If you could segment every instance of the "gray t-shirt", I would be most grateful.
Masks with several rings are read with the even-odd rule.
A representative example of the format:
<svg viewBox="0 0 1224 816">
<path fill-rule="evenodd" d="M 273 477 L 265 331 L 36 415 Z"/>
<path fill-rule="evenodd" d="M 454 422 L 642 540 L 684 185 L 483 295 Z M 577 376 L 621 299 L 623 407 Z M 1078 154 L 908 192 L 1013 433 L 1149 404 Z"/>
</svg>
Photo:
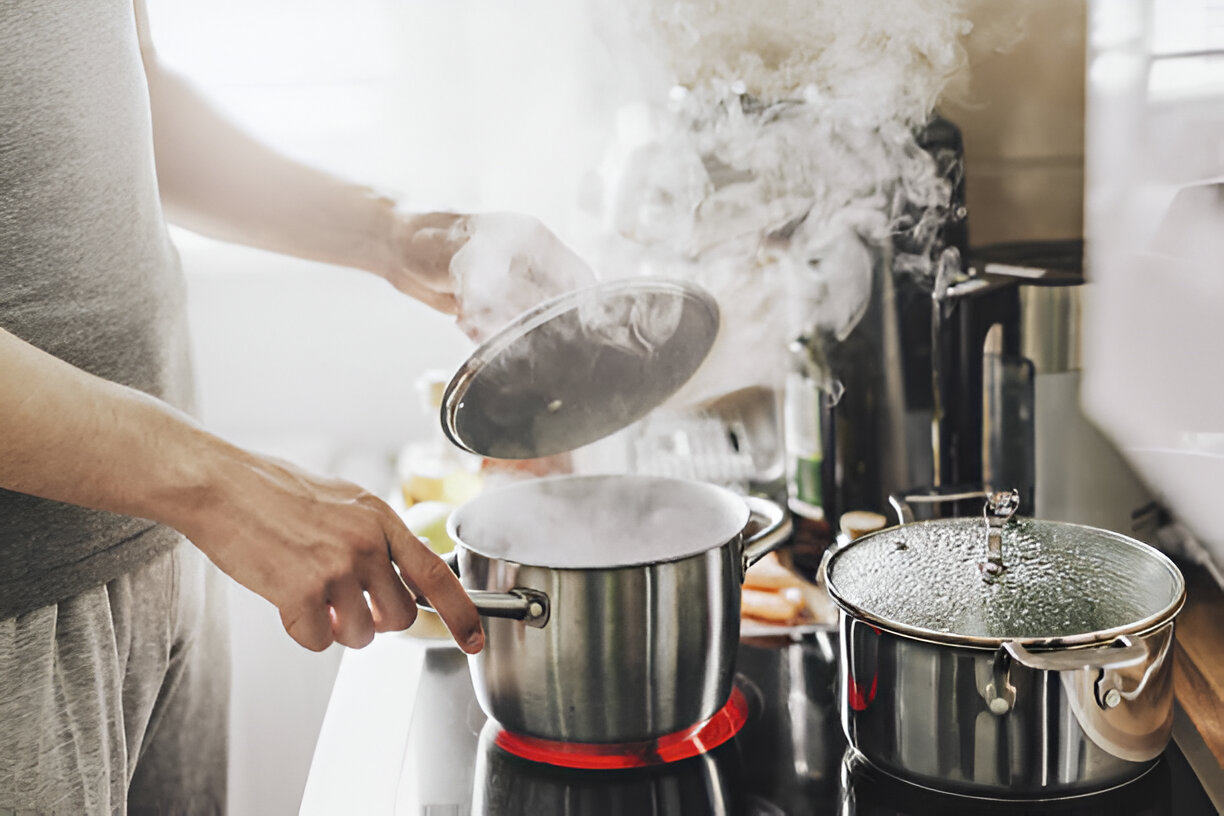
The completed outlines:
<svg viewBox="0 0 1224 816">
<path fill-rule="evenodd" d="M 0 327 L 85 371 L 154 395 L 181 408 L 191 408 L 192 392 L 185 314 L 185 286 L 177 256 L 166 231 L 156 180 L 148 95 L 131 0 L 3 0 L 0 4 Z M 58 601 L 112 579 L 172 546 L 180 537 L 172 530 L 149 522 L 0 490 L 0 619 Z M 29 383 L 1 382 L 0 388 L 22 389 Z"/>
</svg>

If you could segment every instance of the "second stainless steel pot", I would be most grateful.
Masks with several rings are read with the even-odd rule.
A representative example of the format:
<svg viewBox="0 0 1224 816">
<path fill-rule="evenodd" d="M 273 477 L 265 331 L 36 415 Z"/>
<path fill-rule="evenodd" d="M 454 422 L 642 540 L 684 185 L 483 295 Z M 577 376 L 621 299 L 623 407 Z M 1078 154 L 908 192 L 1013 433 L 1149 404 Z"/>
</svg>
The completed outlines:
<svg viewBox="0 0 1224 816">
<path fill-rule="evenodd" d="M 746 567 L 787 538 L 790 524 L 776 503 L 743 497 L 707 483 L 636 476 L 574 476 L 523 482 L 487 492 L 459 508 L 449 520 L 458 574 L 486 619 L 486 648 L 470 659 L 474 688 L 484 711 L 512 732 L 553 740 L 602 743 L 640 741 L 680 731 L 708 719 L 727 701 L 731 688 L 739 627 L 741 585 Z"/>
<path fill-rule="evenodd" d="M 1156 550 L 1124 536 L 1076 525 L 1028 520 L 1005 522 L 1014 505 L 1003 493 L 987 507 L 988 524 L 965 518 L 905 524 L 861 538 L 829 556 L 826 567 L 829 592 L 839 606 L 842 670 L 840 701 L 843 725 L 851 746 L 879 769 L 929 787 L 985 797 L 1058 797 L 1111 788 L 1145 773 L 1166 747 L 1171 733 L 1173 705 L 1171 649 L 1175 617 L 1185 600 L 1184 582 L 1176 566 Z"/>
</svg>

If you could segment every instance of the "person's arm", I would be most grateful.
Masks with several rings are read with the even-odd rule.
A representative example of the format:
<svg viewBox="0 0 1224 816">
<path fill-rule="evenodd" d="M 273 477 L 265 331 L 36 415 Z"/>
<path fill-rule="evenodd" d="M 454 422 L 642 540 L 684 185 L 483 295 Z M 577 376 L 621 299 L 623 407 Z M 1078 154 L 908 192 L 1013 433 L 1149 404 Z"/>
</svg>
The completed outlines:
<svg viewBox="0 0 1224 816">
<path fill-rule="evenodd" d="M 167 216 L 173 221 L 208 236 L 308 259 L 372 272 L 389 280 L 395 287 L 442 312 L 454 314 L 458 309 L 449 272 L 449 258 L 463 241 L 463 215 L 448 213 L 406 213 L 398 210 L 395 201 L 364 185 L 351 183 L 281 155 L 231 123 L 184 78 L 160 63 L 150 37 L 144 0 L 135 0 L 136 21 L 149 90 L 158 181 Z"/>
<path fill-rule="evenodd" d="M 475 608 L 449 568 L 410 533 L 392 509 L 357 485 L 312 476 L 283 463 L 247 452 L 206 432 L 187 416 L 138 391 L 92 376 L 0 329 L 0 487 L 46 498 L 148 519 L 177 528 L 225 572 L 278 607 L 287 632 L 305 647 L 319 651 L 335 641 L 357 648 L 369 642 L 375 632 L 405 629 L 417 616 L 413 596 L 392 567 L 392 559 L 414 590 L 428 595 L 462 648 L 473 653 L 483 646 L 483 635 Z"/>
<path fill-rule="evenodd" d="M 395 201 L 363 185 L 350 183 L 281 155 L 232 124 L 186 80 L 159 62 L 151 40 L 143 0 L 135 0 L 136 18 L 150 94 L 157 172 L 162 199 L 169 217 L 181 225 L 213 237 L 313 260 L 365 270 L 382 276 L 401 291 L 442 312 L 457 315 L 461 329 L 480 340 L 509 319 L 546 298 L 594 282 L 592 270 L 535 217 L 516 213 L 472 214 L 441 212 L 409 213 L 399 208 Z"/>
</svg>

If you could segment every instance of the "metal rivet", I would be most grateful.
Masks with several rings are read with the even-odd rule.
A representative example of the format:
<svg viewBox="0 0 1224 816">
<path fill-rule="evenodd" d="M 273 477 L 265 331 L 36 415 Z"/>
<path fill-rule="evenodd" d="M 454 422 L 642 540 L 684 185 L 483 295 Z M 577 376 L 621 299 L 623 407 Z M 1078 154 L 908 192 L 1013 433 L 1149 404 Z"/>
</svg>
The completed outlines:
<svg viewBox="0 0 1224 816">
<path fill-rule="evenodd" d="M 529 606 L 529 613 L 531 617 L 539 617 L 543 615 L 544 610 L 542 605 L 538 602 L 531 602 Z"/>
<path fill-rule="evenodd" d="M 1113 688 L 1106 692 L 1104 699 L 1105 705 L 1110 708 L 1115 708 L 1122 702 L 1122 694 L 1115 688 Z"/>
<path fill-rule="evenodd" d="M 1006 700 L 1000 697 L 995 697 L 989 701 L 988 706 L 991 713 L 997 716 L 1000 716 L 1009 712 L 1010 706 Z"/>
</svg>

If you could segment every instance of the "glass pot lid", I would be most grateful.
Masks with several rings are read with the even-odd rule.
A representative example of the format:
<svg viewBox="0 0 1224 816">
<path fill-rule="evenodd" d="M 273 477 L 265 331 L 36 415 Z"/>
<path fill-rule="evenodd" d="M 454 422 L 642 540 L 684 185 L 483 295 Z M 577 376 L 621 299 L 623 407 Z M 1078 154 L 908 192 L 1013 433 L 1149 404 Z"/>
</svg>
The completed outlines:
<svg viewBox="0 0 1224 816">
<path fill-rule="evenodd" d="M 1150 546 L 1122 535 L 1086 526 L 1030 519 L 1011 519 L 997 525 L 1002 567 L 992 566 L 986 521 L 980 518 L 957 518 L 905 524 L 868 535 L 833 553 L 826 564 L 828 588 L 835 601 L 847 611 L 902 634 L 965 645 L 993 647 L 1012 639 L 1032 645 L 1071 645 L 1110 641 L 1120 635 L 1140 633 L 1172 619 L 1184 601 L 1184 580 L 1174 563 Z"/>
<path fill-rule="evenodd" d="M 688 282 L 649 278 L 606 282 L 562 295 L 522 315 L 479 347 L 452 378 L 443 396 L 442 423 L 446 435 L 458 446 L 480 455 L 502 459 L 530 459 L 571 451 L 625 428 L 662 403 L 688 381 L 707 356 L 719 329 L 719 311 L 713 298 L 701 288 Z"/>
</svg>

